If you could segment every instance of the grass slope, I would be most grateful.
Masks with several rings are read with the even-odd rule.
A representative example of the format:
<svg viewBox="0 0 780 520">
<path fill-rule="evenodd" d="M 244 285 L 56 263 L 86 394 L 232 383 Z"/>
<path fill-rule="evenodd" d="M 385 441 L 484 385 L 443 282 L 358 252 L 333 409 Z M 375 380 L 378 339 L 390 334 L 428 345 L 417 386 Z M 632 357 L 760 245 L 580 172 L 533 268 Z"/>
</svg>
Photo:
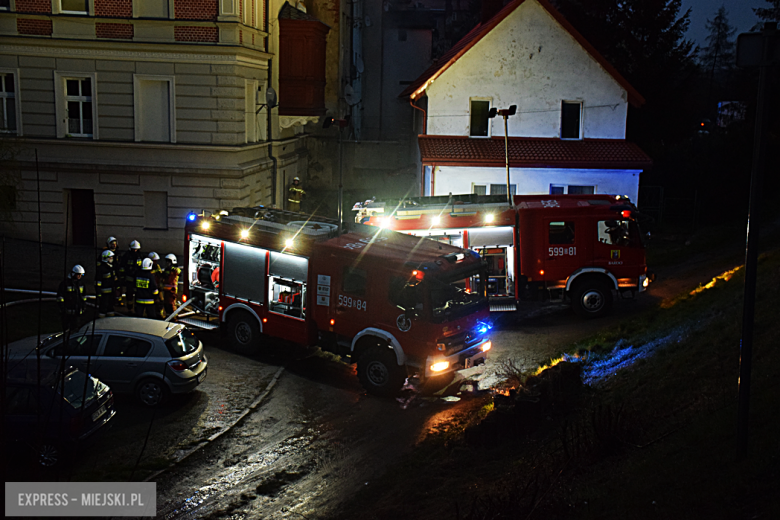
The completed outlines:
<svg viewBox="0 0 780 520">
<path fill-rule="evenodd" d="M 417 446 L 413 453 L 348 503 L 336 517 L 343 519 L 513 519 L 536 518 L 611 519 L 702 518 L 715 519 L 780 518 L 779 465 L 780 457 L 778 399 L 780 380 L 774 375 L 780 362 L 778 317 L 780 313 L 780 250 L 774 249 L 760 257 L 756 307 L 750 422 L 750 456 L 742 461 L 736 454 L 736 402 L 745 269 L 738 270 L 706 288 L 686 293 L 617 328 L 573 346 L 572 352 L 588 351 L 588 367 L 608 360 L 618 351 L 638 353 L 630 366 L 623 366 L 571 398 L 571 406 L 550 413 L 536 432 L 494 445 L 471 446 L 464 441 L 462 431 L 492 408 L 489 400 Z"/>
</svg>

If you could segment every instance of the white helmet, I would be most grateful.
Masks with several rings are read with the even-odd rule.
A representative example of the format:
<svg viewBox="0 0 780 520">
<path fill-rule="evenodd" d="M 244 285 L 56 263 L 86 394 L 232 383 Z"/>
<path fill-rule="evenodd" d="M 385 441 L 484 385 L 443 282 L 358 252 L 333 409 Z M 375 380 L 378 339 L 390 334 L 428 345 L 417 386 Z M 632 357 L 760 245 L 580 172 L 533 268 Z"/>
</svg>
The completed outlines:
<svg viewBox="0 0 780 520">
<path fill-rule="evenodd" d="M 109 236 L 106 241 L 106 243 L 109 247 L 110 246 L 112 242 L 117 242 L 117 240 L 115 237 L 111 236 Z"/>
<path fill-rule="evenodd" d="M 111 263 L 113 261 L 114 253 L 110 250 L 104 250 L 101 255 L 102 261 L 107 263 Z"/>
<path fill-rule="evenodd" d="M 177 264 L 177 259 L 175 255 L 173 254 L 169 254 L 164 257 L 169 260 L 170 260 L 173 265 Z"/>
<path fill-rule="evenodd" d="M 159 261 L 160 259 L 159 255 L 155 252 L 151 252 L 150 254 L 149 252 L 148 258 L 154 261 Z"/>
<path fill-rule="evenodd" d="M 133 250 L 139 250 L 141 247 L 140 243 L 137 241 L 135 240 L 130 243 L 130 249 Z"/>
<path fill-rule="evenodd" d="M 300 178 L 296 176 L 297 177 L 294 177 L 293 181 L 300 181 Z"/>
<path fill-rule="evenodd" d="M 153 261 L 149 258 L 144 258 L 142 264 L 142 270 L 151 270 L 153 266 Z"/>
<path fill-rule="evenodd" d="M 83 275 L 85 274 L 85 270 L 82 266 L 77 264 L 77 265 L 74 266 L 72 270 L 72 274 L 79 274 Z"/>
</svg>

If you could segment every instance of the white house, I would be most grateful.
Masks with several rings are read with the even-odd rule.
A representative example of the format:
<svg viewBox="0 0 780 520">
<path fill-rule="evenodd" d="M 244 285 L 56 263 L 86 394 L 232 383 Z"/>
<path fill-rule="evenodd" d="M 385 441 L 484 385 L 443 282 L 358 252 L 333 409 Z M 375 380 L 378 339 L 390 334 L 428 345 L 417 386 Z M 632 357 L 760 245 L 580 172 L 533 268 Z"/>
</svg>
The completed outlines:
<svg viewBox="0 0 780 520">
<path fill-rule="evenodd" d="M 517 194 L 606 193 L 626 195 L 637 202 L 640 173 L 651 165 L 651 160 L 639 147 L 625 140 L 628 105 L 641 106 L 645 99 L 545 0 L 514 0 L 489 19 L 478 25 L 401 94 L 426 113 L 423 134 L 418 137 L 422 166 L 421 195 L 445 195 L 449 193 L 506 194 L 507 184 L 505 150 L 508 154 L 511 190 Z M 506 109 L 516 105 L 516 113 L 508 117 L 508 142 L 505 148 L 504 117 L 489 118 L 490 108 Z M 427 96 L 427 106 L 419 100 Z"/>
</svg>

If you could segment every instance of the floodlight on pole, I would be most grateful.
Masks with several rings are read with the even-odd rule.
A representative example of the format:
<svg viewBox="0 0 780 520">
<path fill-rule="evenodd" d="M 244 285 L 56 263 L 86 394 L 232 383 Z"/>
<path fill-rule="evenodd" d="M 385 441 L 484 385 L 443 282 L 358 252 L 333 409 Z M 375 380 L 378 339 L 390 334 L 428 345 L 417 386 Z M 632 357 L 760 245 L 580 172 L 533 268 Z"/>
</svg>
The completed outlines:
<svg viewBox="0 0 780 520">
<path fill-rule="evenodd" d="M 323 121 L 323 129 L 327 129 L 333 126 L 337 126 L 339 129 L 339 175 L 338 198 L 338 206 L 337 211 L 339 223 L 339 232 L 343 227 L 343 170 L 342 147 L 342 129 L 349 125 L 350 117 L 348 114 L 344 119 L 336 119 L 333 117 L 326 117 Z"/>
<path fill-rule="evenodd" d="M 499 115 L 503 117 L 504 125 L 505 156 L 506 176 L 507 202 L 511 207 L 513 203 L 511 193 L 510 170 L 508 156 L 508 117 L 516 114 L 517 105 L 512 105 L 507 109 L 503 109 L 491 108 L 488 115 L 488 118 L 493 118 Z"/>
</svg>

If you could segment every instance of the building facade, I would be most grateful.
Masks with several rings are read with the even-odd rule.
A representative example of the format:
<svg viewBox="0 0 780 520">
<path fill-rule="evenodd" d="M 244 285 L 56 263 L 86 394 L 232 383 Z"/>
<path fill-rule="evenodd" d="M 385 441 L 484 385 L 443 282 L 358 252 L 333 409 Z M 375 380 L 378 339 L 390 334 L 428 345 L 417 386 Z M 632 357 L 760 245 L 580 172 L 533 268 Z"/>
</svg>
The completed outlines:
<svg viewBox="0 0 780 520">
<path fill-rule="evenodd" d="M 101 246 L 108 235 L 117 236 L 123 250 L 132 239 L 140 239 L 144 250 L 180 251 L 186 213 L 263 204 L 284 207 L 286 186 L 295 176 L 306 177 L 307 161 L 303 124 L 324 112 L 324 99 L 309 100 L 290 116 L 267 104 L 269 87 L 278 93 L 280 24 L 276 22 L 285 3 L 272 0 L 7 0 L 0 3 L 0 75 L 3 85 L 3 145 L 14 150 L 16 168 L 3 174 L 4 193 L 10 194 L 2 228 L 5 235 L 37 239 L 39 214 L 45 242 Z"/>
<path fill-rule="evenodd" d="M 604 193 L 627 195 L 636 203 L 641 172 L 651 165 L 650 158 L 635 145 L 626 141 L 626 123 L 629 103 L 639 106 L 645 101 L 612 66 L 545 0 L 515 0 L 503 7 L 497 3 L 495 15 L 484 20 L 410 85 L 401 95 L 425 110 L 426 127 L 418 139 L 422 165 L 420 195 L 473 194 L 506 195 L 508 189 L 515 194 Z M 512 115 L 491 114 L 491 109 L 508 110 L 514 105 Z M 506 170 L 507 159 L 509 164 L 509 183 Z"/>
</svg>

